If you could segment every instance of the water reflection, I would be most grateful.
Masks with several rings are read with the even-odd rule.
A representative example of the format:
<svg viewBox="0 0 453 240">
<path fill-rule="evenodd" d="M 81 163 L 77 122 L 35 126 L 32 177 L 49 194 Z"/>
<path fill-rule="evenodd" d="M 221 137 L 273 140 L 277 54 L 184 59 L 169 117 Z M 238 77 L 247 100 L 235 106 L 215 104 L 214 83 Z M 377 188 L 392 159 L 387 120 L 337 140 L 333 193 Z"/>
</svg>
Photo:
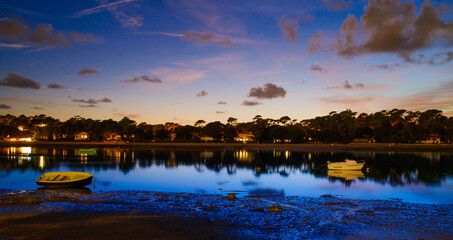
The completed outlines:
<svg viewBox="0 0 453 240">
<path fill-rule="evenodd" d="M 220 150 L 216 151 L 203 149 L 193 150 L 116 148 L 98 148 L 94 154 L 69 147 L 62 148 L 52 147 L 9 147 L 0 149 L 0 173 L 2 179 L 9 179 L 8 173 L 15 170 L 35 172 L 56 171 L 63 169 L 73 171 L 98 171 L 121 172 L 125 174 L 143 169 L 165 169 L 166 174 L 182 174 L 189 169 L 193 169 L 199 174 L 219 173 L 223 172 L 232 177 L 245 171 L 258 180 L 265 176 L 290 180 L 294 176 L 312 176 L 316 179 L 323 179 L 332 183 L 339 183 L 348 188 L 361 182 L 371 182 L 395 187 L 418 184 L 429 186 L 441 186 L 449 176 L 453 176 L 453 153 L 429 152 L 415 152 L 411 153 L 391 152 L 332 152 L 314 151 L 260 150 L 237 149 L 233 150 Z M 364 160 L 369 172 L 361 171 L 327 171 L 326 166 L 327 161 L 334 162 L 344 161 L 345 158 L 351 159 Z M 250 180 L 242 181 L 240 186 L 250 191 L 262 189 L 258 181 Z M 101 186 L 111 186 L 115 184 L 115 179 L 106 179 L 99 182 Z M 204 191 L 202 187 L 197 187 L 198 191 Z M 274 190 L 280 193 L 287 190 Z"/>
</svg>

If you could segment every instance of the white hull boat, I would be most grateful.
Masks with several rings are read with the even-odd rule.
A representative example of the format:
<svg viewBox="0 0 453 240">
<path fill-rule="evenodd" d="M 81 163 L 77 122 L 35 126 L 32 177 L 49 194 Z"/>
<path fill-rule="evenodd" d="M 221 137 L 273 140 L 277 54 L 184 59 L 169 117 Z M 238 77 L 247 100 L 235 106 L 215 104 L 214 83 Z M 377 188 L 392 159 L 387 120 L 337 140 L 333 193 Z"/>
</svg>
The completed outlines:
<svg viewBox="0 0 453 240">
<path fill-rule="evenodd" d="M 358 162 L 355 160 L 345 159 L 345 161 L 343 162 L 332 162 L 328 161 L 327 164 L 328 169 L 331 170 L 339 170 L 348 171 L 361 170 L 364 166 L 364 162 Z"/>
</svg>

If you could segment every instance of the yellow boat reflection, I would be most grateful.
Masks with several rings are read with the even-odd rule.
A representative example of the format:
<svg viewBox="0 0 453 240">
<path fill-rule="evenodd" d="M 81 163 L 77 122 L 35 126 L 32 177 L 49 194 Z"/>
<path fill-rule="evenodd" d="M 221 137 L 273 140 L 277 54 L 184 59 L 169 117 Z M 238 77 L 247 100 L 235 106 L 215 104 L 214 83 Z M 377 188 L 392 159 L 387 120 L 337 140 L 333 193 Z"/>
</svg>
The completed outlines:
<svg viewBox="0 0 453 240">
<path fill-rule="evenodd" d="M 337 170 L 328 170 L 327 175 L 330 178 L 338 178 L 343 179 L 347 181 L 351 181 L 361 177 L 363 179 L 365 178 L 364 173 L 360 170 L 349 170 L 345 171 Z"/>
</svg>

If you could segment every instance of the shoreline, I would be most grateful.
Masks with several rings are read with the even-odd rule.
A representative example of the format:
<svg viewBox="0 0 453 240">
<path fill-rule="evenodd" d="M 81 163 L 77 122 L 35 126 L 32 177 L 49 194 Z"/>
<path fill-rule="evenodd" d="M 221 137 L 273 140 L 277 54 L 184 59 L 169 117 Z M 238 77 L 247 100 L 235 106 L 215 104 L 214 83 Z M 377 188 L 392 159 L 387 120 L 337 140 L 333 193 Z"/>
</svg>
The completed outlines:
<svg viewBox="0 0 453 240">
<path fill-rule="evenodd" d="M 318 197 L 263 196 L 233 197 L 217 194 L 176 193 L 145 191 L 127 191 L 93 192 L 89 189 L 42 189 L 27 191 L 10 191 L 0 189 L 0 232 L 0 238 L 15 239 L 95 239 L 103 238 L 116 239 L 284 239 L 436 239 L 449 239 L 453 233 L 453 204 L 417 204 L 391 200 L 367 200 L 347 199 L 337 196 L 325 195 Z"/>
<path fill-rule="evenodd" d="M 257 149 L 261 150 L 272 149 L 290 150 L 313 151 L 395 151 L 440 151 L 453 152 L 453 144 L 421 144 L 389 143 L 361 143 L 339 144 L 296 144 L 250 143 L 199 143 L 155 142 L 148 143 L 142 142 L 137 143 L 125 142 L 72 142 L 35 141 L 31 142 L 0 142 L 0 147 L 29 146 L 63 146 L 86 147 L 125 147 L 148 148 L 197 148 L 220 149 Z"/>
</svg>

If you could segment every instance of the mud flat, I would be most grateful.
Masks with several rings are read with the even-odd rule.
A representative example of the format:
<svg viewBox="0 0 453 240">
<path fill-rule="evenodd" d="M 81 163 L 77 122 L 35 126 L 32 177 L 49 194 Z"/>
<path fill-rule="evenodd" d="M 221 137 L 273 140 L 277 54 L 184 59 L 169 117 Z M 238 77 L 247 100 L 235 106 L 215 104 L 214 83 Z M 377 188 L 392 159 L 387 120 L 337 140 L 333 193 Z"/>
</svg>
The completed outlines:
<svg viewBox="0 0 453 240">
<path fill-rule="evenodd" d="M 0 190 L 0 238 L 13 239 L 450 239 L 453 235 L 453 204 L 412 204 L 394 200 L 357 200 L 328 195 L 315 198 L 283 196 L 248 196 L 236 198 L 234 194 L 225 195 L 134 191 L 92 192 L 89 188 L 74 189 L 19 191 Z"/>
</svg>

